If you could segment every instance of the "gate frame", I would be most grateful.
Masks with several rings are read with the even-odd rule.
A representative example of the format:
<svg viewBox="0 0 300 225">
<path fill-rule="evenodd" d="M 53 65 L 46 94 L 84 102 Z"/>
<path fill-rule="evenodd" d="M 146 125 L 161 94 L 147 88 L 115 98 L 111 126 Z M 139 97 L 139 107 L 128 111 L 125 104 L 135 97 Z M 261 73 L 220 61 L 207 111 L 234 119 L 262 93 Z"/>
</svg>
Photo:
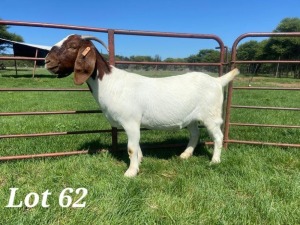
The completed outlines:
<svg viewBox="0 0 300 225">
<path fill-rule="evenodd" d="M 172 65 L 215 66 L 219 68 L 219 76 L 223 75 L 224 66 L 228 63 L 223 61 L 227 52 L 227 48 L 218 36 L 211 34 L 200 34 L 165 32 L 146 31 L 130 30 L 110 29 L 80 26 L 57 24 L 30 22 L 0 20 L 0 25 L 24 26 L 33 27 L 50 28 L 72 30 L 88 31 L 92 32 L 107 33 L 108 37 L 109 61 L 110 65 L 123 64 L 133 64 L 156 65 Z M 115 46 L 114 39 L 117 34 L 121 35 L 144 36 L 194 39 L 208 39 L 216 41 L 219 45 L 216 49 L 220 49 L 220 60 L 216 63 L 178 63 L 156 62 L 138 62 L 116 61 L 115 58 Z M 0 138 L 36 137 L 39 136 L 50 136 L 74 134 L 93 133 L 98 133 L 111 132 L 112 142 L 112 150 L 114 151 L 118 150 L 118 132 L 124 131 L 113 127 L 109 130 L 84 131 L 51 133 L 33 134 L 1 135 Z M 47 153 L 26 155 L 8 156 L 0 157 L 0 161 L 9 160 L 23 159 L 45 157 L 68 156 L 66 155 L 85 154 L 89 152 L 86 150 L 81 150 L 79 151 L 65 152 Z M 1 116 L 41 115 L 68 114 L 87 113 L 98 113 L 102 110 L 93 110 L 91 111 L 76 111 L 42 112 L 26 112 L 12 113 L 8 112 L 0 113 Z M 0 92 L 5 91 L 88 91 L 88 89 L 57 89 L 29 88 L 25 89 L 9 88 L 1 88 Z M 39 60 L 44 60 L 44 58 L 18 57 L 6 57 L 1 56 L 0 60 L 30 60 L 34 61 Z M 155 145 L 156 148 L 174 147 L 178 147 L 180 145 Z M 203 142 L 203 144 L 212 144 L 212 142 Z M 146 130 L 145 128 L 140 130 Z"/>
<path fill-rule="evenodd" d="M 279 125 L 269 124 L 258 124 L 236 123 L 230 123 L 231 108 L 259 109 L 276 110 L 291 110 L 300 111 L 300 108 L 274 107 L 262 107 L 246 106 L 242 106 L 232 105 L 232 101 L 233 89 L 260 90 L 273 90 L 300 91 L 300 88 L 278 88 L 256 87 L 233 87 L 233 81 L 228 84 L 228 94 L 226 106 L 225 126 L 224 135 L 224 148 L 227 148 L 229 143 L 248 144 L 261 145 L 265 145 L 283 147 L 300 147 L 300 144 L 278 143 L 274 143 L 257 141 L 235 140 L 229 138 L 229 131 L 231 125 L 236 126 L 254 126 L 259 127 L 294 128 L 300 128 L 300 126 Z M 241 40 L 245 38 L 252 37 L 300 37 L 300 32 L 252 32 L 240 35 L 234 42 L 232 48 L 231 65 L 231 69 L 235 68 L 237 64 L 263 63 L 274 63 L 283 64 L 292 63 L 296 63 L 300 64 L 300 60 L 259 60 L 251 61 L 241 60 L 237 60 L 237 47 Z"/>
</svg>

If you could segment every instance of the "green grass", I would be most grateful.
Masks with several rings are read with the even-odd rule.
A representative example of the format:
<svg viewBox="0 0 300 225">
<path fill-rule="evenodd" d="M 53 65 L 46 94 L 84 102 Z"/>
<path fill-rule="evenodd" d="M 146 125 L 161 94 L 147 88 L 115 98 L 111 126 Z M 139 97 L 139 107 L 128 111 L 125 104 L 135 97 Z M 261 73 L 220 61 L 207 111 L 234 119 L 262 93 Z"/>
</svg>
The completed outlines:
<svg viewBox="0 0 300 225">
<path fill-rule="evenodd" d="M 296 148 L 282 148 L 231 144 L 228 151 L 223 151 L 221 164 L 210 166 L 209 162 L 211 155 L 211 147 L 198 146 L 194 156 L 187 160 L 180 160 L 178 156 L 183 149 L 166 149 L 144 150 L 144 160 L 141 166 L 139 175 L 133 179 L 122 177 L 129 164 L 127 152 L 111 152 L 103 151 L 98 154 L 66 157 L 0 162 L 0 212 L 1 224 L 300 224 L 300 218 L 300 151 Z M 99 109 L 89 92 L 0 92 L 0 112 L 76 110 Z M 105 129 L 111 128 L 108 123 L 100 114 L 29 116 L 1 117 L 1 135 L 10 134 Z M 0 139 L 0 156 L 88 149 L 110 149 L 111 138 L 109 134 L 89 134 L 52 137 Z M 31 79 L 31 70 L 20 71 L 18 77 L 14 76 L 12 71 L 0 71 L 0 88 L 17 87 L 37 87 L 41 88 L 60 87 L 74 87 L 71 77 L 63 79 L 56 79 L 40 68 L 35 79 Z M 299 107 L 299 92 L 249 91 L 235 90 L 233 103 L 243 105 Z M 232 127 L 230 135 L 233 139 L 294 143 L 299 143 L 300 129 L 258 128 Z M 300 125 L 299 112 L 246 110 L 232 109 L 232 122 L 265 123 Z M 31 192 L 42 193 L 48 190 L 51 194 L 48 199 L 49 208 L 43 208 L 40 204 L 33 208 L 6 208 L 9 198 L 9 190 L 13 187 L 19 188 L 14 202 L 24 201 L 25 196 Z M 142 132 L 141 146 L 165 143 L 188 143 L 188 134 L 186 130 L 173 132 L 153 131 Z M 88 189 L 85 208 L 61 208 L 58 199 L 61 192 L 67 187 L 76 189 L 82 187 Z M 251 86 L 280 85 L 300 86 L 299 81 L 288 79 L 256 78 Z M 119 137 L 120 148 L 126 146 L 126 135 L 120 132 Z M 248 78 L 241 76 L 234 85 L 245 85 Z M 209 140 L 206 130 L 202 128 L 201 140 Z M 74 200 L 81 196 L 74 193 L 70 195 Z M 163 75 L 170 75 L 166 71 Z"/>
<path fill-rule="evenodd" d="M 232 100 L 234 105 L 279 107 L 296 108 L 300 108 L 300 91 L 287 91 L 283 90 L 279 91 L 261 90 L 234 90 L 233 98 Z M 300 125 L 300 115 L 299 111 L 268 110 L 248 109 L 249 110 L 241 109 L 232 109 L 231 122 L 262 124 L 291 125 Z M 292 128 L 263 128 L 259 127 L 255 128 L 243 127 L 231 127 L 230 137 L 236 139 L 251 140 L 271 142 L 294 143 L 299 144 L 300 129 Z M 291 87 L 293 88 L 300 87 L 300 81 L 294 79 L 261 77 L 260 79 L 256 77 L 252 82 L 252 87 Z M 241 76 L 237 80 L 235 83 L 236 86 L 247 86 L 250 78 Z"/>
</svg>

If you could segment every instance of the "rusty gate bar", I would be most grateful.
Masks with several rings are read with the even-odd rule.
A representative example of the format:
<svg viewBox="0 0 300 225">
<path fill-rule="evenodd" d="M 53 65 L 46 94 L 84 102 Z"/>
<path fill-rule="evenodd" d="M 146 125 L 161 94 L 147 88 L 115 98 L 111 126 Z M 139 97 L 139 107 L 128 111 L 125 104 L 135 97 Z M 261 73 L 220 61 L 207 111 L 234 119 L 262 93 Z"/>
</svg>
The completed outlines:
<svg viewBox="0 0 300 225">
<path fill-rule="evenodd" d="M 116 64 L 132 64 L 153 65 L 178 65 L 195 66 L 219 66 L 223 63 L 184 63 L 176 62 L 178 63 L 170 62 L 142 62 L 126 61 L 116 61 Z"/>
<path fill-rule="evenodd" d="M 49 153 L 35 154 L 22 155 L 6 156 L 2 156 L 0 157 L 0 161 L 21 160 L 19 159 L 29 159 L 38 158 L 51 157 L 68 156 L 82 154 L 86 154 L 90 152 L 87 150 L 80 150 L 80 151 L 62 152 Z"/>
<path fill-rule="evenodd" d="M 114 40 L 115 31 L 111 29 L 109 30 L 108 31 L 108 40 L 109 46 L 108 44 L 109 54 L 109 61 L 110 65 L 116 66 L 115 65 L 115 38 Z M 117 151 L 118 149 L 118 130 L 116 127 L 112 127 L 111 131 L 111 135 L 112 149 L 113 151 Z"/>
<path fill-rule="evenodd" d="M 255 60 L 257 61 L 253 60 L 254 61 L 250 60 L 252 61 L 236 61 L 233 63 L 238 64 L 248 64 L 252 63 L 250 64 L 259 63 L 274 63 L 289 64 L 296 64 L 300 63 L 300 60 L 290 60 L 292 61 L 284 60 Z"/>
<path fill-rule="evenodd" d="M 102 111 L 100 110 L 75 110 L 71 111 L 48 111 L 36 112 L 38 111 L 32 112 L 0 112 L 0 116 L 11 116 L 32 115 L 48 115 L 65 114 L 78 114 L 95 113 L 102 113 Z"/>
<path fill-rule="evenodd" d="M 0 25 L 11 25 L 18 26 L 37 27 L 51 28 L 62 29 L 79 30 L 83 31 L 102 32 L 104 33 L 108 31 L 108 29 L 102 28 L 98 28 L 82 26 L 78 26 L 59 24 L 46 23 L 32 22 L 15 21 L 9 20 L 0 20 Z"/>
<path fill-rule="evenodd" d="M 90 27 L 59 24 L 43 23 L 35 22 L 9 21 L 11 20 L 0 20 L 0 25 L 11 25 L 20 26 L 37 27 L 50 28 L 63 29 L 67 29 L 85 31 L 108 33 L 109 49 L 109 60 L 112 65 L 116 64 L 114 56 L 115 56 L 114 51 L 114 35 L 117 34 L 127 35 L 142 36 L 168 37 L 179 38 L 209 39 L 214 40 L 219 44 L 218 50 L 220 48 L 220 63 L 215 64 L 215 66 L 219 66 L 219 75 L 221 76 L 223 73 L 224 56 L 225 52 L 225 47 L 223 42 L 218 36 L 211 34 L 196 34 L 182 33 L 166 32 L 144 31 L 133 30 L 113 29 L 100 28 Z M 24 59 L 29 60 L 45 60 L 42 58 L 35 58 L 37 59 L 26 57 L 0 57 L 0 59 L 13 59 L 20 60 Z M 184 65 L 182 64 L 170 63 L 169 65 Z M 167 63 L 163 65 L 168 65 Z M 185 64 L 188 65 L 189 63 Z"/>
<path fill-rule="evenodd" d="M 36 61 L 34 60 L 39 61 L 44 61 L 44 58 L 35 58 L 29 57 L 15 56 L 11 57 L 5 56 L 1 56 L 1 60 L 27 60 Z"/>
<path fill-rule="evenodd" d="M 194 34 L 184 33 L 162 32 L 147 31 L 127 30 L 110 29 L 80 26 L 57 24 L 32 22 L 10 21 L 0 20 L 0 25 L 9 25 L 20 26 L 37 27 L 61 29 L 65 29 L 85 31 L 108 33 L 109 61 L 111 65 L 120 64 L 137 64 L 160 65 L 172 65 L 215 66 L 219 68 L 219 77 L 223 74 L 223 66 L 228 64 L 224 61 L 225 47 L 222 40 L 218 36 L 210 34 Z M 220 49 L 220 59 L 218 63 L 179 63 L 167 62 L 137 62 L 115 61 L 115 51 L 114 36 L 117 34 L 124 35 L 145 36 L 164 37 L 181 38 L 208 39 L 215 40 L 219 45 L 218 49 Z M 79 134 L 80 132 L 91 133 L 111 132 L 112 138 L 112 149 L 116 151 L 118 142 L 118 132 L 123 132 L 124 130 L 112 127 L 112 130 L 81 131 L 59 132 L 32 134 L 2 135 L 0 138 L 4 138 L 23 137 L 64 135 L 71 134 Z M 80 151 L 52 153 L 12 156 L 0 157 L 0 160 L 8 160 L 44 157 L 67 156 L 65 155 L 84 154 L 89 152 L 85 150 Z M 70 111 L 48 112 L 21 112 L 1 113 L 0 116 L 37 115 L 67 114 L 84 113 L 98 113 L 102 110 L 92 110 L 90 111 Z M 49 88 L 0 88 L 0 92 L 3 91 L 90 91 L 87 89 L 63 88 L 59 89 Z M 1 56 L 0 60 L 30 60 L 35 61 L 44 60 L 44 58 L 18 57 L 11 57 Z M 164 148 L 174 147 L 176 145 L 168 144 L 163 144 L 154 146 Z M 204 144 L 210 145 L 214 143 L 211 142 L 201 142 Z M 148 129 L 140 129 L 144 131 Z M 143 148 L 147 148 L 145 145 Z"/>
<path fill-rule="evenodd" d="M 0 92 L 3 91 L 23 91 L 21 92 L 26 91 L 24 92 L 28 91 L 32 92 L 36 91 L 40 92 L 38 91 L 49 91 L 51 92 L 56 91 L 54 92 L 59 91 L 69 91 L 67 92 L 72 91 L 89 91 L 89 89 L 83 88 L 56 88 L 58 89 L 52 88 L 0 88 Z"/>
<path fill-rule="evenodd" d="M 258 145 L 260 145 L 274 146 L 281 147 L 295 147 L 299 148 L 300 146 L 300 144 L 296 144 L 280 143 L 265 142 L 253 141 L 237 140 L 230 139 L 232 140 L 227 140 L 227 143 L 245 144 Z"/>
<path fill-rule="evenodd" d="M 239 108 L 254 109 L 272 110 L 285 110 L 296 111 L 300 111 L 300 108 L 294 108 L 278 107 L 271 107 L 255 106 L 247 106 L 235 105 L 231 105 L 231 108 Z"/>
<path fill-rule="evenodd" d="M 248 126 L 261 127 L 265 127 L 280 128 L 300 128 L 300 126 L 288 125 L 281 125 L 265 124 L 257 124 L 241 123 L 230 123 L 230 125 L 235 126 Z"/>
<path fill-rule="evenodd" d="M 39 133 L 27 134 L 22 134 L 4 135 L 0 135 L 0 138 L 21 138 L 36 137 L 53 136 L 70 135 L 83 134 L 100 133 L 106 133 L 111 132 L 110 128 L 109 130 L 96 130 L 78 131 L 74 131 L 56 132 Z"/>
<path fill-rule="evenodd" d="M 233 87 L 233 89 L 248 90 L 286 90 L 291 91 L 295 90 L 296 91 L 300 91 L 300 88 L 290 88 L 274 87 Z"/>
<path fill-rule="evenodd" d="M 134 35 L 135 36 L 150 36 L 163 37 L 184 38 L 207 39 L 212 39 L 217 41 L 222 49 L 224 50 L 224 46 L 223 42 L 218 36 L 211 34 L 194 34 L 186 33 L 164 32 L 147 31 L 133 30 L 113 29 L 99 28 L 82 26 L 78 26 L 61 24 L 59 24 L 44 23 L 32 22 L 12 21 L 8 20 L 1 20 L 0 25 L 13 25 L 18 26 L 39 27 L 50 28 L 65 29 L 76 30 L 85 31 L 98 32 L 107 33 L 112 32 L 112 34 Z"/>
<path fill-rule="evenodd" d="M 300 88 L 281 88 L 273 87 L 275 88 L 263 87 L 233 87 L 233 82 L 230 82 L 228 86 L 228 95 L 226 107 L 225 129 L 224 134 L 224 146 L 226 149 L 229 143 L 252 144 L 261 145 L 267 145 L 285 147 L 300 147 L 300 144 L 273 143 L 252 141 L 234 140 L 229 140 L 229 133 L 230 125 L 239 126 L 252 126 L 284 128 L 299 128 L 300 126 L 280 125 L 256 124 L 230 123 L 231 108 L 238 108 L 257 109 L 280 110 L 290 110 L 299 111 L 300 108 L 274 107 L 247 106 L 240 106 L 232 105 L 232 95 L 234 89 L 239 90 L 271 90 L 275 91 L 278 90 L 299 91 Z M 270 32 L 261 32 L 259 33 L 246 33 L 241 35 L 234 41 L 232 49 L 231 68 L 232 69 L 236 67 L 236 64 L 263 63 L 277 63 L 284 64 L 291 63 L 295 64 L 300 63 L 300 60 L 255 60 L 251 61 L 247 60 L 243 61 L 241 60 L 237 60 L 237 47 L 241 40 L 245 38 L 252 37 L 300 37 L 300 32 L 280 32 L 276 33 Z"/>
<path fill-rule="evenodd" d="M 114 65 L 115 64 L 134 64 L 153 65 L 174 65 L 199 66 L 219 66 L 225 64 L 223 63 L 190 63 L 172 62 L 143 62 L 125 61 L 115 61 Z M 34 58 L 28 57 L 14 56 L 10 57 L 6 56 L 0 56 L 0 60 L 23 60 L 40 61 L 44 61 L 44 58 Z"/>
</svg>

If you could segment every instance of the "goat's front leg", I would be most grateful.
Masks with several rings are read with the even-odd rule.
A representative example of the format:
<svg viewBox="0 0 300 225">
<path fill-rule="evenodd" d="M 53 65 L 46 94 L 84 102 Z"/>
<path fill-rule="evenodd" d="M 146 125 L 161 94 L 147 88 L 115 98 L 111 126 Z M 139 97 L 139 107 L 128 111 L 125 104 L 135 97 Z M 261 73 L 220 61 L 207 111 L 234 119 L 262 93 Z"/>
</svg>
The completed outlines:
<svg viewBox="0 0 300 225">
<path fill-rule="evenodd" d="M 140 127 L 137 125 L 133 125 L 131 124 L 130 126 L 124 127 L 126 133 L 128 137 L 128 152 L 130 161 L 130 165 L 126 172 L 125 172 L 124 176 L 128 177 L 132 177 L 136 176 L 139 171 L 139 163 L 141 162 L 142 158 L 142 154 L 139 143 L 140 139 Z"/>
</svg>

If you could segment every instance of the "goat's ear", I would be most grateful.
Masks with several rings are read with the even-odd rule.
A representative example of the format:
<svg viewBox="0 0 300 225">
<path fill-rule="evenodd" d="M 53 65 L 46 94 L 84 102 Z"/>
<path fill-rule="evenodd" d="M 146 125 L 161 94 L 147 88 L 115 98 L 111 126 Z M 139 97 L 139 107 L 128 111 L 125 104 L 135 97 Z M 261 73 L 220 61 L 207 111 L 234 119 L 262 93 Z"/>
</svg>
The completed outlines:
<svg viewBox="0 0 300 225">
<path fill-rule="evenodd" d="M 96 58 L 96 53 L 95 48 L 91 45 L 87 46 L 85 46 L 80 48 L 75 62 L 74 71 L 74 82 L 76 85 L 80 85 L 84 83 L 92 74 L 95 68 Z"/>
</svg>

